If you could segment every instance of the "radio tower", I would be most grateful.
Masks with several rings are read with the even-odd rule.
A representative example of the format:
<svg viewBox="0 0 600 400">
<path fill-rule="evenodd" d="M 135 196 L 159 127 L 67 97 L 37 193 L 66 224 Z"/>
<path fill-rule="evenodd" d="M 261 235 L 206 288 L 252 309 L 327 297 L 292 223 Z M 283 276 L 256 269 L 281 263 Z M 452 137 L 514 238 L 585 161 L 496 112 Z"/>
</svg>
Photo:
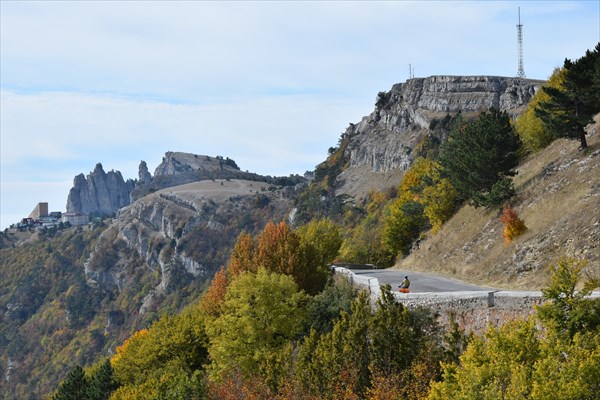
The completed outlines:
<svg viewBox="0 0 600 400">
<path fill-rule="evenodd" d="M 520 6 L 518 9 L 518 22 L 517 26 L 518 48 L 518 65 L 517 78 L 525 78 L 525 73 L 523 63 L 523 47 L 522 28 L 523 26 L 520 21 Z"/>
</svg>

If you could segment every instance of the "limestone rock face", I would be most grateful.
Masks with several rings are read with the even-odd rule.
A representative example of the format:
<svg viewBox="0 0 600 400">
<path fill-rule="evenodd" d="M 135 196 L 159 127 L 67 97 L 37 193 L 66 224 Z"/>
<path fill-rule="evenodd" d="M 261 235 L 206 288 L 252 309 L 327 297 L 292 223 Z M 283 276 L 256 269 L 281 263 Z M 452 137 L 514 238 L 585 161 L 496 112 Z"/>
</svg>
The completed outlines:
<svg viewBox="0 0 600 400">
<path fill-rule="evenodd" d="M 196 181 L 199 178 L 211 178 L 216 177 L 221 178 L 223 174 L 240 171 L 234 161 L 228 158 L 207 156 L 181 152 L 166 152 L 161 162 L 155 170 L 154 177 L 165 176 L 184 176 L 193 175 Z"/>
<path fill-rule="evenodd" d="M 348 141 L 344 156 L 348 161 L 348 167 L 338 178 L 338 194 L 348 194 L 354 197 L 360 197 L 373 189 L 379 190 L 398 184 L 403 174 L 410 166 L 416 157 L 414 150 L 421 140 L 431 134 L 430 127 L 448 114 L 453 115 L 459 112 L 468 117 L 492 107 L 505 110 L 512 115 L 518 115 L 543 83 L 542 81 L 492 76 L 434 76 L 426 78 L 414 78 L 393 86 L 390 91 L 380 93 L 377 99 L 375 110 L 356 124 L 350 124 L 341 139 Z"/>
<path fill-rule="evenodd" d="M 286 190 L 268 191 L 270 184 L 266 182 L 224 179 L 219 181 L 205 180 L 159 190 L 143 197 L 120 209 L 107 230 L 102 234 L 85 266 L 85 272 L 89 282 L 107 290 L 122 290 L 133 277 L 131 272 L 127 272 L 128 266 L 142 264 L 161 278 L 143 300 L 139 312 L 144 313 L 158 303 L 163 295 L 178 289 L 186 282 L 203 282 L 211 278 L 218 269 L 227 262 L 228 253 L 225 251 L 215 256 L 215 242 L 225 249 L 233 247 L 236 239 L 242 230 L 262 229 L 267 220 L 282 220 L 293 204 L 293 193 L 288 194 Z M 235 221 L 253 221 L 252 215 L 257 206 L 259 192 L 269 205 L 264 209 L 265 221 L 244 226 Z M 119 261 L 107 268 L 103 262 L 103 252 L 111 246 L 120 250 Z M 124 244 L 115 247 L 114 243 Z"/>
<path fill-rule="evenodd" d="M 149 173 L 148 168 L 146 162 L 142 160 L 140 163 L 138 170 L 138 174 L 139 184 L 150 184 L 152 181 L 152 175 Z"/>
<path fill-rule="evenodd" d="M 215 157 L 182 152 L 172 152 L 170 151 L 165 153 L 161 163 L 156 168 L 150 182 L 145 181 L 141 183 L 141 174 L 140 177 L 140 184 L 135 188 L 131 194 L 131 200 L 134 201 L 158 190 L 166 188 L 204 180 L 227 179 L 263 179 L 256 174 L 241 171 L 233 159 L 219 156 Z"/>
<path fill-rule="evenodd" d="M 102 166 L 99 162 L 93 171 L 86 177 L 82 174 L 77 175 L 74 179 L 74 184 L 69 193 L 66 208 L 67 212 L 72 213 L 80 213 L 109 215 L 114 213 L 119 209 L 130 203 L 130 193 L 134 187 L 134 182 L 130 180 L 125 181 L 119 171 L 112 170 L 107 173 L 104 171 Z"/>
</svg>

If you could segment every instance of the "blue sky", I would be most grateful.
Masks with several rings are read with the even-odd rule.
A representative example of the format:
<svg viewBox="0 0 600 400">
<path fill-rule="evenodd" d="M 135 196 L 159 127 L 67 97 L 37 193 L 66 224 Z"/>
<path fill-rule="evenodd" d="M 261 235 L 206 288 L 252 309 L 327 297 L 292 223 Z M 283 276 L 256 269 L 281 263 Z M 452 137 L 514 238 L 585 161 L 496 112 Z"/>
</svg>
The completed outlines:
<svg viewBox="0 0 600 400">
<path fill-rule="evenodd" d="M 37 2 L 1 0 L 0 5 L 0 225 L 2 229 L 28 215 L 37 202 L 46 201 L 52 211 L 63 211 L 74 175 L 91 172 L 99 161 L 106 170 L 120 170 L 126 178 L 136 178 L 140 160 L 146 160 L 152 173 L 167 150 L 233 157 L 242 169 L 270 175 L 302 174 L 322 161 L 348 125 L 373 111 L 376 94 L 406 80 L 411 63 L 416 77 L 436 75 L 486 75 L 515 76 L 517 68 L 516 22 L 520 6 L 524 41 L 524 66 L 527 77 L 545 79 L 567 58 L 576 59 L 600 42 L 600 1 L 502 2 L 485 1 L 445 2 L 422 1 L 240 2 L 49 1 Z"/>
</svg>

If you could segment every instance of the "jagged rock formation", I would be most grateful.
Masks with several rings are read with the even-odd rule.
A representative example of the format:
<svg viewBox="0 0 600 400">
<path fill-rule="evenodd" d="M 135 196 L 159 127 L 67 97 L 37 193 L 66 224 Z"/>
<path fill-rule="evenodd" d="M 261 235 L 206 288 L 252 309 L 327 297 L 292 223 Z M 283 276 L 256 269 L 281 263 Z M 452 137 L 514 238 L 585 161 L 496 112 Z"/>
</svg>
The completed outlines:
<svg viewBox="0 0 600 400">
<path fill-rule="evenodd" d="M 82 174 L 77 175 L 74 179 L 73 188 L 70 190 L 67 201 L 66 209 L 68 213 L 81 213 L 105 215 L 110 215 L 115 213 L 119 209 L 130 203 L 130 193 L 133 189 L 135 185 L 133 181 L 129 180 L 125 181 L 119 171 L 110 170 L 107 174 L 103 169 L 102 164 L 98 163 L 93 171 L 86 177 Z"/>
<path fill-rule="evenodd" d="M 360 197 L 373 189 L 380 190 L 398 184 L 404 172 L 416 157 L 415 148 L 431 133 L 431 129 L 448 114 L 452 115 L 461 112 L 466 116 L 494 107 L 505 110 L 516 116 L 526 105 L 544 81 L 490 76 L 433 76 L 426 78 L 415 78 L 393 86 L 389 92 L 381 92 L 378 96 L 375 110 L 356 124 L 351 124 L 342 136 L 342 140 L 345 144 L 344 157 L 347 161 L 346 168 L 337 179 L 337 193 Z"/>
<path fill-rule="evenodd" d="M 152 175 L 149 173 L 148 168 L 146 162 L 142 160 L 140 163 L 138 170 L 138 183 L 141 184 L 150 184 L 152 181 Z"/>
</svg>

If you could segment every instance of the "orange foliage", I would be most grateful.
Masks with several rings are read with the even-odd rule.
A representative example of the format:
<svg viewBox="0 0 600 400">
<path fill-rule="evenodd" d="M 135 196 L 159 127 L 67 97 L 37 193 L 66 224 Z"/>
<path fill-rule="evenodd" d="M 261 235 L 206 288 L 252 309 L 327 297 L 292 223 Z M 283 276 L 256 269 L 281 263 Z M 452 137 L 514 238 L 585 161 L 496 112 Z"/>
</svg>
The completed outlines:
<svg viewBox="0 0 600 400">
<path fill-rule="evenodd" d="M 299 250 L 300 244 L 300 238 L 290 229 L 289 225 L 282 221 L 278 224 L 270 222 L 266 225 L 263 231 L 258 238 L 258 241 L 254 255 L 254 263 L 258 266 L 263 267 L 269 271 L 284 274 L 295 276 L 294 272 L 300 264 L 301 258 L 301 254 Z"/>
<path fill-rule="evenodd" d="M 381 372 L 372 372 L 371 385 L 367 392 L 366 400 L 393 400 L 397 399 L 416 400 L 424 400 L 428 398 L 430 389 L 430 382 L 435 379 L 439 369 L 427 362 L 417 360 L 413 362 L 412 366 L 408 369 L 400 373 L 385 374 Z"/>
<path fill-rule="evenodd" d="M 523 234 L 527 229 L 527 228 L 523 220 L 519 218 L 516 212 L 510 205 L 506 204 L 503 208 L 503 212 L 501 218 L 500 216 L 500 221 L 504 223 L 505 225 L 503 233 L 505 243 L 508 244 L 512 242 L 515 238 Z"/>
<path fill-rule="evenodd" d="M 269 388 L 258 376 L 245 378 L 240 370 L 230 372 L 222 381 L 217 382 L 213 381 L 209 381 L 207 387 L 207 399 L 212 400 L 260 400 L 264 399 L 275 398 L 272 392 Z"/>
<path fill-rule="evenodd" d="M 366 400 L 393 400 L 400 399 L 404 393 L 403 386 L 404 383 L 398 374 L 387 375 L 379 374 L 375 374 L 371 380 L 372 386 L 367 391 Z"/>
<path fill-rule="evenodd" d="M 254 242 L 252 236 L 246 233 L 241 233 L 238 237 L 237 241 L 232 251 L 228 266 L 228 271 L 233 277 L 237 276 L 243 272 L 248 271 L 257 272 L 258 266 L 253 262 L 254 248 Z"/>
<path fill-rule="evenodd" d="M 202 298 L 199 305 L 200 308 L 205 315 L 217 317 L 221 314 L 222 305 L 224 304 L 227 288 L 230 282 L 228 272 L 223 268 L 214 275 L 210 286 Z"/>
</svg>

